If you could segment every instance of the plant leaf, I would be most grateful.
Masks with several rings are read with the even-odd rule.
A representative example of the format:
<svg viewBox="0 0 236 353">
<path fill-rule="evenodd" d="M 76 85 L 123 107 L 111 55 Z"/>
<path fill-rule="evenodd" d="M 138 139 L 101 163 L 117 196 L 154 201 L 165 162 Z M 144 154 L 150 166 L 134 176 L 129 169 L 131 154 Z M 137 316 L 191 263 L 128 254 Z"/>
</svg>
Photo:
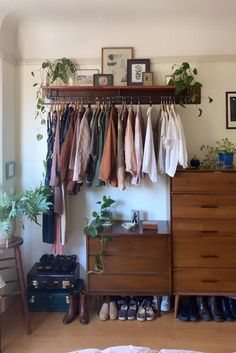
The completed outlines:
<svg viewBox="0 0 236 353">
<path fill-rule="evenodd" d="M 41 134 L 37 134 L 37 136 L 36 136 L 38 141 L 42 140 L 43 139 L 43 135 Z"/>
<path fill-rule="evenodd" d="M 208 96 L 209 104 L 214 101 L 213 100 L 212 98 Z"/>
<path fill-rule="evenodd" d="M 199 113 L 198 116 L 199 117 L 201 117 L 202 113 L 202 109 L 200 108 L 198 108 Z"/>
<path fill-rule="evenodd" d="M 31 74 L 34 78 L 35 75 L 34 72 L 32 70 Z"/>
</svg>

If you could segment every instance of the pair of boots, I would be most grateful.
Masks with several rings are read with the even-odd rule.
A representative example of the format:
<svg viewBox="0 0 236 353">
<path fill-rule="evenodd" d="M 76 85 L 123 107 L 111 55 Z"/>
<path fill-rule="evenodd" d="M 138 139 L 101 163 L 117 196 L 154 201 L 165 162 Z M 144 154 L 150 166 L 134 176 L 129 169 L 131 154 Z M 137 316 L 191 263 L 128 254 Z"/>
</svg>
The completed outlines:
<svg viewBox="0 0 236 353">
<path fill-rule="evenodd" d="M 78 293 L 75 292 L 69 295 L 69 306 L 68 310 L 64 316 L 63 319 L 63 324 L 67 324 L 71 323 L 79 314 L 79 320 L 81 324 L 88 324 L 89 322 L 89 317 L 87 307 L 87 303 L 86 296 L 84 292 L 80 292 L 79 297 L 78 299 Z"/>
</svg>

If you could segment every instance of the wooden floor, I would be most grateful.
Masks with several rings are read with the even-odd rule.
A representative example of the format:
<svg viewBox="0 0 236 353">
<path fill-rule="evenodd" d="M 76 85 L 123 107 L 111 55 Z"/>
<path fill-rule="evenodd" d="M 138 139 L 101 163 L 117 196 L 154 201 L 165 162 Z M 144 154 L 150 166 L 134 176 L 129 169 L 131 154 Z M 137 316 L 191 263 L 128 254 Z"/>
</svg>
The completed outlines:
<svg viewBox="0 0 236 353">
<path fill-rule="evenodd" d="M 21 313 L 18 309 L 18 305 L 16 305 L 5 313 L 1 315 L 2 323 L 2 353 L 66 353 L 77 349 L 88 348 L 98 348 L 102 349 L 110 346 L 121 345 L 132 345 L 149 347 L 157 350 L 163 348 L 176 348 L 189 349 L 211 353 L 229 353 L 236 352 L 236 321 L 232 323 L 228 322 L 219 323 L 213 322 L 184 323 L 174 318 L 173 313 L 165 314 L 151 322 L 125 321 L 100 321 L 96 313 L 92 313 L 89 325 L 81 325 L 77 319 L 70 324 L 64 325 L 62 322 L 63 313 L 31 313 L 31 320 L 33 332 L 31 336 L 26 336 L 24 324 Z"/>
</svg>

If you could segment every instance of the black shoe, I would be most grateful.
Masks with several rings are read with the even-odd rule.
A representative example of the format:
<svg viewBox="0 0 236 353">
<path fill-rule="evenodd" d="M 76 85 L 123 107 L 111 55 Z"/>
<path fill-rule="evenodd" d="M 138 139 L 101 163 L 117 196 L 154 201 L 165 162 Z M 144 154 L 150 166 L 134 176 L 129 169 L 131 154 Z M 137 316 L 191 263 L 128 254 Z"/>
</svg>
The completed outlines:
<svg viewBox="0 0 236 353">
<path fill-rule="evenodd" d="M 218 298 L 214 296 L 209 296 L 208 299 L 208 305 L 212 316 L 215 321 L 219 322 L 224 321 L 224 318 L 222 313 L 218 302 Z"/>
<path fill-rule="evenodd" d="M 190 299 L 189 317 L 189 320 L 193 322 L 195 322 L 199 320 L 198 308 L 196 300 L 196 297 L 195 296 L 191 296 Z"/>
<path fill-rule="evenodd" d="M 189 321 L 190 305 L 190 300 L 188 296 L 186 296 L 182 298 L 181 297 L 179 307 L 177 315 L 177 318 L 182 321 Z"/>
<path fill-rule="evenodd" d="M 236 300 L 232 298 L 229 298 L 229 303 L 232 315 L 233 315 L 236 320 Z"/>
<path fill-rule="evenodd" d="M 199 315 L 202 320 L 204 320 L 208 321 L 212 320 L 212 318 L 207 305 L 206 298 L 207 297 L 201 296 L 197 296 L 196 300 L 197 302 Z"/>
<path fill-rule="evenodd" d="M 49 254 L 48 256 L 48 254 L 44 254 L 40 257 L 40 261 L 37 265 L 37 271 L 41 271 L 42 272 L 46 271 L 45 267 L 48 259 Z"/>
<path fill-rule="evenodd" d="M 53 254 L 49 254 L 51 255 L 48 255 L 45 266 L 45 271 L 52 271 L 54 269 L 55 261 L 55 256 Z"/>
<path fill-rule="evenodd" d="M 227 297 L 222 297 L 220 298 L 221 308 L 222 312 L 225 320 L 229 321 L 233 321 L 234 319 L 234 317 L 231 311 L 230 307 L 229 298 Z"/>
</svg>

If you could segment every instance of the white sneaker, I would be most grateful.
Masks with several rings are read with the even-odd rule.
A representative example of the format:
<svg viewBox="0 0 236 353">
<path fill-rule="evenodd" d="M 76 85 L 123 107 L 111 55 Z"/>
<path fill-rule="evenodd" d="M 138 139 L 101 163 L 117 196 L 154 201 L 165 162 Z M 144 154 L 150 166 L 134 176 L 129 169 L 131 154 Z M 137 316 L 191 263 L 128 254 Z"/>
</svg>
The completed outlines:
<svg viewBox="0 0 236 353">
<path fill-rule="evenodd" d="M 165 312 L 169 312 L 171 308 L 170 301 L 170 296 L 162 296 L 161 307 L 161 311 Z"/>
</svg>

